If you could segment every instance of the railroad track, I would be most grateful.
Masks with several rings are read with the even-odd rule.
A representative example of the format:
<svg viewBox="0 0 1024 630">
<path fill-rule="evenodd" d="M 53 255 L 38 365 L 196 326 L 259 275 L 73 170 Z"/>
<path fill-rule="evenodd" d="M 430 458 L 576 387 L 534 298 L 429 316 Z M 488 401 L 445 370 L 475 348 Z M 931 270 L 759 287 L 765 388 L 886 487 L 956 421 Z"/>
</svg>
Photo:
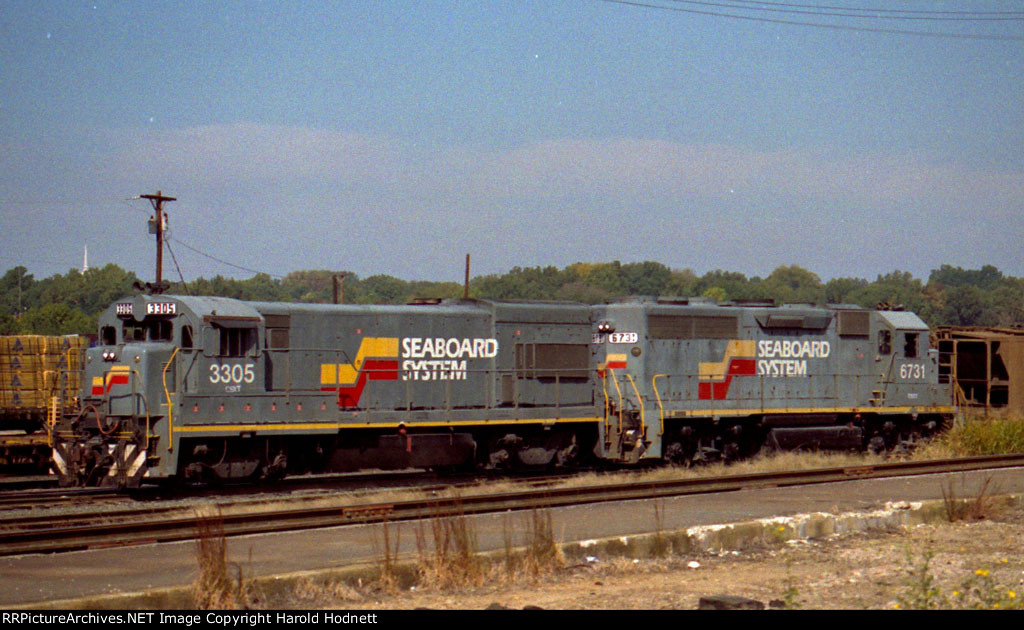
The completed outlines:
<svg viewBox="0 0 1024 630">
<path fill-rule="evenodd" d="M 55 476 L 45 475 L 0 475 L 0 496 L 8 492 L 21 491 L 29 489 L 52 488 L 57 487 L 57 480 Z"/>
<path fill-rule="evenodd" d="M 208 530 L 211 523 L 226 536 L 233 536 L 391 521 L 422 519 L 514 510 L 540 509 L 600 502 L 644 499 L 765 487 L 777 487 L 886 477 L 919 475 L 1024 466 L 1024 454 L 1004 456 L 987 456 L 918 462 L 902 462 L 779 473 L 756 473 L 713 478 L 633 481 L 566 488 L 543 483 L 541 487 L 502 493 L 484 493 L 453 497 L 435 497 L 397 501 L 311 507 L 284 506 L 271 509 L 252 509 L 215 513 L 208 516 L 199 516 L 180 507 L 158 512 L 117 514 L 108 512 L 89 519 L 62 517 L 59 522 L 27 519 L 0 521 L 0 555 L 70 551 L 83 549 L 156 543 L 194 539 L 201 525 Z"/>
<path fill-rule="evenodd" d="M 349 494 L 385 490 L 404 490 L 427 492 L 477 485 L 488 480 L 505 480 L 536 486 L 557 483 L 571 474 L 510 477 L 506 474 L 482 475 L 460 475 L 446 476 L 443 481 L 433 473 L 425 471 L 402 471 L 396 472 L 311 476 L 278 480 L 269 485 L 257 484 L 226 486 L 192 487 L 188 486 L 172 487 L 145 486 L 133 489 L 93 488 L 59 488 L 40 486 L 25 490 L 0 491 L 0 509 L 10 512 L 19 510 L 60 509 L 70 505 L 87 506 L 89 502 L 120 503 L 127 504 L 207 498 L 218 500 L 224 497 L 256 496 L 255 502 L 272 502 L 292 493 L 313 492 L 344 492 Z M 276 495 L 276 498 L 263 499 L 267 494 Z M 10 519 L 0 519 L 0 527 Z M 297 497 L 294 501 L 301 501 L 306 497 Z"/>
</svg>

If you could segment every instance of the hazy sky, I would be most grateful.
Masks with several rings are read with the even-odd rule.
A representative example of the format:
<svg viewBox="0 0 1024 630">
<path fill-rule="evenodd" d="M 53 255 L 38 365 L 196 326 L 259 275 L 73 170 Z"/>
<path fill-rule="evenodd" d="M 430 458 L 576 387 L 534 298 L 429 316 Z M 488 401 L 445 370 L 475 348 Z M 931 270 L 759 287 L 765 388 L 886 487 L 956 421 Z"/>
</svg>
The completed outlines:
<svg viewBox="0 0 1024 630">
<path fill-rule="evenodd" d="M 214 260 L 279 275 L 301 269 L 329 269 L 421 279 L 460 281 L 466 252 L 472 254 L 474 275 L 505 272 L 514 266 L 653 260 L 702 273 L 719 268 L 763 277 L 780 265 L 801 265 L 826 278 L 906 270 L 923 279 L 943 262 L 973 269 L 991 263 L 1010 275 L 1024 276 L 1024 9 L 1020 2 L 891 2 L 848 0 L 747 3 L 641 0 L 637 4 L 584 0 L 324 2 L 0 1 L 0 272 L 22 263 L 39 278 L 80 266 L 85 245 L 91 267 L 111 262 L 153 279 L 155 242 L 147 230 L 148 202 L 129 198 L 159 190 L 179 200 L 168 205 L 171 246 L 186 280 L 219 274 L 248 278 L 250 272 Z M 169 255 L 164 277 L 179 279 Z M 785 21 L 843 26 L 823 29 Z"/>
</svg>

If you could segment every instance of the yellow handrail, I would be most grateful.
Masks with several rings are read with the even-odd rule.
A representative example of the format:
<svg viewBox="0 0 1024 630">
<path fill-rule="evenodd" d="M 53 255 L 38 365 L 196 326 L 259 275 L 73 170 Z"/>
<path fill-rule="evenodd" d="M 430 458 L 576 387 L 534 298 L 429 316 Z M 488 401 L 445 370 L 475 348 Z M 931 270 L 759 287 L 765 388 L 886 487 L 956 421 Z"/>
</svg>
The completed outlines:
<svg viewBox="0 0 1024 630">
<path fill-rule="evenodd" d="M 643 436 L 646 440 L 647 435 L 646 432 L 647 428 L 646 426 L 644 408 L 645 406 L 636 386 L 634 380 L 628 372 L 626 375 L 632 387 L 637 398 L 637 403 L 639 407 L 641 424 Z"/>
<path fill-rule="evenodd" d="M 167 401 L 168 435 L 168 442 L 167 447 L 168 451 L 173 451 L 173 408 L 166 382 L 166 374 L 174 358 L 180 349 L 176 347 L 163 369 L 162 374 L 162 381 L 163 387 Z M 147 436 L 146 447 L 148 451 L 149 426 L 148 409 L 147 410 L 147 429 L 146 434 Z"/>
<path fill-rule="evenodd" d="M 660 394 L 656 385 L 656 379 L 660 377 L 668 378 L 669 374 L 655 374 L 652 379 L 652 389 L 655 394 L 657 403 L 659 407 L 660 419 L 660 428 L 661 434 L 663 437 L 665 432 L 664 419 L 664 410 L 662 401 L 660 397 Z"/>
<path fill-rule="evenodd" d="M 148 451 L 149 434 L 150 426 L 150 418 L 149 405 L 144 393 L 141 394 L 144 404 L 145 402 L 146 416 L 146 431 L 145 429 L 146 439 L 144 449 Z M 132 368 L 132 374 L 139 379 L 139 382 L 142 383 L 141 374 L 136 370 Z"/>
<path fill-rule="evenodd" d="M 607 371 L 603 371 L 601 374 L 602 380 L 602 391 L 604 398 L 604 423 L 605 439 L 608 440 L 608 432 L 610 427 L 609 422 L 609 401 L 607 389 Z"/>
<path fill-rule="evenodd" d="M 620 388 L 615 377 L 614 369 L 609 367 L 607 370 L 612 376 L 612 381 L 616 389 L 618 397 L 618 431 L 620 435 L 623 431 L 622 408 L 622 396 Z"/>
</svg>

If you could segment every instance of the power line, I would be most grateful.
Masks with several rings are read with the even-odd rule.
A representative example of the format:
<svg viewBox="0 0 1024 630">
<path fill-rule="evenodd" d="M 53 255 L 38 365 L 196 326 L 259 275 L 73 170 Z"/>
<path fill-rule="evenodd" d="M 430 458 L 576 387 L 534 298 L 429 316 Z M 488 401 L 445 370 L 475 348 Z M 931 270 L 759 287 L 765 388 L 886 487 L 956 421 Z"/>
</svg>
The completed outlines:
<svg viewBox="0 0 1024 630">
<path fill-rule="evenodd" d="M 631 0 L 599 0 L 607 3 L 649 9 L 661 10 L 758 22 L 791 25 L 835 30 L 917 36 L 952 39 L 1010 41 L 1024 41 L 1024 36 L 974 34 L 931 31 L 921 31 L 898 29 L 880 28 L 829 23 L 809 22 L 748 15 L 742 15 L 675 6 L 666 6 Z M 750 7 L 729 7 L 738 10 L 750 11 Z"/>
<path fill-rule="evenodd" d="M 234 268 L 257 274 L 264 274 L 272 277 L 283 278 L 286 276 L 253 269 L 232 263 L 214 256 L 201 251 L 175 238 L 173 241 L 195 253 L 215 261 Z M 171 240 L 171 238 L 168 234 L 166 240 Z"/>
<path fill-rule="evenodd" d="M 1024 19 L 1024 11 L 961 11 L 937 10 L 901 9 L 819 5 L 768 1 L 762 0 L 730 0 L 731 4 L 761 5 L 757 7 L 749 7 L 752 10 L 775 10 L 767 7 L 790 7 L 820 11 L 849 11 L 873 14 L 865 17 L 885 17 L 877 14 L 902 14 L 893 16 L 893 20 L 902 18 L 911 19 L 915 16 L 941 15 L 956 16 L 965 16 L 958 18 L 966 21 L 980 19 L 989 19 L 981 16 L 1008 16 L 1004 18 L 999 17 L 995 19 L 1006 19 L 1015 20 Z M 695 4 L 703 4 L 703 2 L 689 2 L 685 0 L 671 0 L 674 1 Z M 743 9 L 748 7 L 737 7 Z"/>
<path fill-rule="evenodd" d="M 187 295 L 191 295 L 187 283 L 184 278 L 177 260 L 172 248 L 171 247 L 170 242 L 166 242 L 166 245 L 171 256 L 175 266 L 179 274 L 180 279 L 183 286 Z"/>
</svg>

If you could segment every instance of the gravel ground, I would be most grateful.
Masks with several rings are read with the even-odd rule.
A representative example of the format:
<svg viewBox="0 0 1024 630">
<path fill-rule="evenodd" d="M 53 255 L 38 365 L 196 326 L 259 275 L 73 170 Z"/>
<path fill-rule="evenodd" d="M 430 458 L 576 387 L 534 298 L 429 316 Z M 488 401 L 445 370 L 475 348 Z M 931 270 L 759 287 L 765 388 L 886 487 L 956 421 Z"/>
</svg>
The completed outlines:
<svg viewBox="0 0 1024 630">
<path fill-rule="evenodd" d="M 311 587 L 300 591 L 294 603 L 297 608 L 400 609 L 483 609 L 487 607 L 561 609 L 697 609 L 701 597 L 722 594 L 746 597 L 768 606 L 819 609 L 972 608 L 1020 607 L 1024 592 L 1024 551 L 1019 544 L 1024 537 L 1024 508 L 990 508 L 983 517 L 951 523 L 843 536 L 817 541 L 793 541 L 780 546 L 652 560 L 601 559 L 582 565 L 564 567 L 541 577 L 509 579 L 503 574 L 486 575 L 481 586 L 443 589 L 425 586 L 390 593 L 374 585 L 351 588 L 339 585 L 329 589 Z"/>
</svg>

